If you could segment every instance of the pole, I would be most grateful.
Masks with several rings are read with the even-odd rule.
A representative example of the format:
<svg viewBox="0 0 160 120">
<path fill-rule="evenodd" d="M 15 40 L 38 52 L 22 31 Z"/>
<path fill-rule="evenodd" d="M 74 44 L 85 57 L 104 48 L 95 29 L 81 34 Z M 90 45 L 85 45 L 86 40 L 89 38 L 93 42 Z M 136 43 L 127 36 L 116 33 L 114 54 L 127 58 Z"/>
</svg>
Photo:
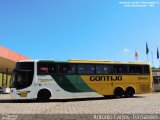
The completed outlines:
<svg viewBox="0 0 160 120">
<path fill-rule="evenodd" d="M 8 81 L 8 67 L 6 70 L 6 87 L 7 89 Z"/>
<path fill-rule="evenodd" d="M 148 53 L 147 55 L 147 61 L 149 64 Z"/>
<path fill-rule="evenodd" d="M 1 78 L 0 76 L 1 80 L 0 78 L 1 84 L 0 88 L 1 86 L 2 88 L 2 73 L 0 73 Z"/>
<path fill-rule="evenodd" d="M 155 92 L 154 83 L 154 77 L 152 75 L 152 92 Z"/>
<path fill-rule="evenodd" d="M 151 51 L 152 63 L 152 67 L 154 67 L 153 55 L 153 52 Z"/>
<path fill-rule="evenodd" d="M 4 73 L 2 73 L 2 87 L 4 87 Z"/>
<path fill-rule="evenodd" d="M 13 74 L 11 74 L 10 79 L 10 88 L 14 87 L 13 86 L 12 83 L 13 85 Z"/>
</svg>

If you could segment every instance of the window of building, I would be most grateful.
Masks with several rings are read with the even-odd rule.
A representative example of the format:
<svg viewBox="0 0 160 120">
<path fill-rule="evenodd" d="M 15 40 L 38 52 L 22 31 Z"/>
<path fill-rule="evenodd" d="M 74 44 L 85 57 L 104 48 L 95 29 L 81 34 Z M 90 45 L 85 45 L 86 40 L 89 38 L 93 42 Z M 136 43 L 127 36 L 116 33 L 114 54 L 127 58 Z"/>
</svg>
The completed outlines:
<svg viewBox="0 0 160 120">
<path fill-rule="evenodd" d="M 153 76 L 153 80 L 154 84 L 160 84 L 160 76 Z"/>
</svg>

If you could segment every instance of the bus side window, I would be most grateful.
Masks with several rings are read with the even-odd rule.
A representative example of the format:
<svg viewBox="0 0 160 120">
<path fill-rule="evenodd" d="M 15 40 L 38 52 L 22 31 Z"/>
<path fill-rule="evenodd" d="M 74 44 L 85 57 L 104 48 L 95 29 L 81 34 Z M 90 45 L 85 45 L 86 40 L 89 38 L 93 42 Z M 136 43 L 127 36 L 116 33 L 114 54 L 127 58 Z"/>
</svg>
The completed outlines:
<svg viewBox="0 0 160 120">
<path fill-rule="evenodd" d="M 56 65 L 52 63 L 38 63 L 37 65 L 39 66 L 37 67 L 38 69 L 37 68 L 38 75 L 44 75 L 55 74 L 56 70 Z"/>
<path fill-rule="evenodd" d="M 136 66 L 136 74 L 142 74 L 143 72 L 143 67 L 141 66 Z"/>
<path fill-rule="evenodd" d="M 43 74 L 47 75 L 48 73 L 48 65 L 44 63 L 40 63 L 36 64 L 38 65 L 37 69 L 38 67 L 37 74 L 40 75 L 45 75 Z"/>
<path fill-rule="evenodd" d="M 46 66 L 40 66 L 38 70 L 38 71 L 41 75 L 41 72 L 43 74 L 47 74 L 48 72 L 48 67 Z"/>
<path fill-rule="evenodd" d="M 124 74 L 128 73 L 127 65 L 114 65 L 114 72 L 120 74 Z"/>
<path fill-rule="evenodd" d="M 110 65 L 96 65 L 96 74 L 112 74 L 113 73 L 112 70 L 112 66 Z"/>
<path fill-rule="evenodd" d="M 143 67 L 141 66 L 136 65 L 132 65 L 130 66 L 129 67 L 129 73 L 132 74 L 142 74 L 143 72 Z"/>
<path fill-rule="evenodd" d="M 76 74 L 76 65 L 68 65 L 68 72 L 66 73 L 71 74 Z"/>
<path fill-rule="evenodd" d="M 78 74 L 94 74 L 94 69 L 95 71 L 94 66 L 94 65 L 78 65 Z"/>
<path fill-rule="evenodd" d="M 59 64 L 59 68 L 58 66 L 59 70 L 58 68 L 59 73 L 67 73 L 67 65 L 65 64 Z"/>
<path fill-rule="evenodd" d="M 61 75 L 61 73 L 64 74 L 75 74 L 76 72 L 76 65 L 70 64 L 59 64 L 58 70 Z"/>
<path fill-rule="evenodd" d="M 51 74 L 55 74 L 56 72 L 56 64 L 54 64 L 50 63 L 49 65 L 48 63 L 48 73 Z"/>
<path fill-rule="evenodd" d="M 135 74 L 135 66 L 129 66 L 129 73 L 131 74 Z"/>
</svg>

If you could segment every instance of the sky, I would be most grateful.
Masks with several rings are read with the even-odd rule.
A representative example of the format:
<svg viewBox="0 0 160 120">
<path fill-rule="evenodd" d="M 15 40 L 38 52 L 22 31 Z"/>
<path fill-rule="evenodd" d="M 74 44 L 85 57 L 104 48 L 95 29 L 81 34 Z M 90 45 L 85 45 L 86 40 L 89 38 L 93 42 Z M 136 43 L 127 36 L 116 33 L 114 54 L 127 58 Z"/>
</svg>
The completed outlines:
<svg viewBox="0 0 160 120">
<path fill-rule="evenodd" d="M 159 67 L 159 60 L 157 60 L 157 46 L 160 50 L 160 4 L 153 7 L 125 7 L 119 2 L 128 1 L 142 1 L 140 0 L 0 0 L 0 45 L 20 53 L 30 58 L 35 59 L 48 59 L 59 60 L 80 59 L 87 59 L 106 60 L 131 62 L 135 62 L 135 51 L 138 50 L 138 61 L 147 61 L 146 48 L 146 41 L 149 48 L 148 58 L 153 67 Z M 156 1 L 160 2 L 160 0 L 151 0 Z M 151 1 L 149 0 L 142 0 L 145 1 Z"/>
</svg>

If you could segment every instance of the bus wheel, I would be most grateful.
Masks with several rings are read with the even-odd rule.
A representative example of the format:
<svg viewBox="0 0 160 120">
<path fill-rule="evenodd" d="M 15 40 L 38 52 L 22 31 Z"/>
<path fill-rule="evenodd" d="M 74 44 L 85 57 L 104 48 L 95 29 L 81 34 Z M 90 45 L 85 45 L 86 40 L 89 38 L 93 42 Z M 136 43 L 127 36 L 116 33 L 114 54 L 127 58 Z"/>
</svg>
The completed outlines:
<svg viewBox="0 0 160 120">
<path fill-rule="evenodd" d="M 119 87 L 115 89 L 114 92 L 114 98 L 123 97 L 124 93 L 124 90 L 120 87 Z"/>
<path fill-rule="evenodd" d="M 41 90 L 38 92 L 37 99 L 41 101 L 49 100 L 51 96 L 51 94 L 49 90 L 45 89 Z"/>
<path fill-rule="evenodd" d="M 133 96 L 135 93 L 135 91 L 133 87 L 129 87 L 126 89 L 125 96 L 128 97 L 133 97 Z"/>
</svg>

